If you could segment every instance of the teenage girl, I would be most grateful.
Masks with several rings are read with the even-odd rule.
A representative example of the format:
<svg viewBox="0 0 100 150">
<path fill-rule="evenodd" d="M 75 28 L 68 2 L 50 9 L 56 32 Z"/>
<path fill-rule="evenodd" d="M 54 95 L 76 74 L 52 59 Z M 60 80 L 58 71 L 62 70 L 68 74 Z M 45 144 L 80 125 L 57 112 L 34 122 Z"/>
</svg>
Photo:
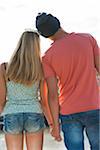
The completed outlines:
<svg viewBox="0 0 100 150">
<path fill-rule="evenodd" d="M 8 150 L 23 150 L 23 143 L 25 139 L 26 143 L 27 150 L 42 150 L 43 144 L 43 131 L 45 127 L 43 111 L 41 105 L 41 103 L 45 105 L 43 99 L 43 75 L 41 62 L 40 53 L 40 44 L 39 37 L 38 33 L 30 31 L 25 31 L 22 35 L 19 41 L 15 51 L 12 57 L 8 63 L 5 63 L 1 64 L 0 69 L 0 108 L 1 116 L 3 116 L 4 120 L 4 125 L 3 130 L 5 134 L 5 138 L 7 149 Z M 40 94 L 40 99 L 39 96 L 39 92 Z"/>
</svg>

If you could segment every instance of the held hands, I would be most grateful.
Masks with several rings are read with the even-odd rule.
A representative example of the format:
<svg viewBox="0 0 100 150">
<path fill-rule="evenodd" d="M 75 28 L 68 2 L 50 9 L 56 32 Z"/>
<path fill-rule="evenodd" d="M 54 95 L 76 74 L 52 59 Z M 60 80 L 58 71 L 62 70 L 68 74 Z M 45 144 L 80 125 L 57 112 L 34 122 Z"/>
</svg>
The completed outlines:
<svg viewBox="0 0 100 150">
<path fill-rule="evenodd" d="M 56 141 L 60 142 L 62 139 L 60 133 L 60 129 L 59 125 L 60 124 L 56 125 L 51 124 L 50 127 L 50 133 L 54 138 Z"/>
</svg>

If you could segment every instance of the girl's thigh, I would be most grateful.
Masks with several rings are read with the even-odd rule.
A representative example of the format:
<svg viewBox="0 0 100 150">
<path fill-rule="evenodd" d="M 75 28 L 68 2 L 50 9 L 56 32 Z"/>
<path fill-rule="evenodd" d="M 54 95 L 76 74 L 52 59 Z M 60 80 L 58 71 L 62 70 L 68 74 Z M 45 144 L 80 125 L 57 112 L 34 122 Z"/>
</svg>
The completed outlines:
<svg viewBox="0 0 100 150">
<path fill-rule="evenodd" d="M 5 133 L 5 138 L 7 150 L 22 150 L 23 148 L 23 135 L 21 134 L 13 134 L 7 133 L 6 135 Z"/>
<path fill-rule="evenodd" d="M 27 150 L 34 150 L 32 149 L 37 150 L 42 150 L 43 146 L 43 130 L 33 133 L 28 133 L 24 134 L 26 135 L 26 142 Z"/>
</svg>

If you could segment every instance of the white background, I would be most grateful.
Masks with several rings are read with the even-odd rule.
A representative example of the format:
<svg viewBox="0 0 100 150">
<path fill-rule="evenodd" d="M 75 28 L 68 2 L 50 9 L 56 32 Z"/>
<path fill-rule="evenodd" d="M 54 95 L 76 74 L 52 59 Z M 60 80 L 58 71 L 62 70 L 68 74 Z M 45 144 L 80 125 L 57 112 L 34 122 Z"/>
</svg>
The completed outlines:
<svg viewBox="0 0 100 150">
<path fill-rule="evenodd" d="M 8 61 L 14 50 L 21 34 L 25 29 L 35 29 L 35 17 L 37 16 L 38 12 L 43 12 L 51 13 L 55 16 L 60 20 L 62 26 L 66 32 L 84 32 L 92 34 L 97 40 L 99 45 L 100 43 L 100 5 L 99 0 L 0 0 L 0 63 L 4 61 Z M 48 48 L 50 44 L 49 40 L 42 37 L 41 38 L 41 48 L 43 53 L 47 48 Z"/>
</svg>

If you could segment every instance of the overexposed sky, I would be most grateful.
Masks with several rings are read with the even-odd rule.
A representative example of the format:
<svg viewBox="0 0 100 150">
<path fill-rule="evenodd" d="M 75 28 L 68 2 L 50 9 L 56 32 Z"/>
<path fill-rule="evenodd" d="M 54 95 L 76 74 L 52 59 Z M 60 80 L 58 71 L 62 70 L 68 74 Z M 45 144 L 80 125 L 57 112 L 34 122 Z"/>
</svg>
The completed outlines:
<svg viewBox="0 0 100 150">
<path fill-rule="evenodd" d="M 61 22 L 61 26 L 67 31 L 65 32 L 84 32 L 91 33 L 97 40 L 100 45 L 100 7 L 99 9 L 100 4 L 99 0 L 0 0 L 0 63 L 4 61 L 8 61 L 14 50 L 21 34 L 25 29 L 35 29 L 35 18 L 39 11 L 40 12 L 44 12 L 51 13 L 57 17 L 60 21 Z M 43 53 L 49 46 L 50 42 L 50 41 L 47 40 L 49 39 L 41 38 L 41 47 Z"/>
</svg>

